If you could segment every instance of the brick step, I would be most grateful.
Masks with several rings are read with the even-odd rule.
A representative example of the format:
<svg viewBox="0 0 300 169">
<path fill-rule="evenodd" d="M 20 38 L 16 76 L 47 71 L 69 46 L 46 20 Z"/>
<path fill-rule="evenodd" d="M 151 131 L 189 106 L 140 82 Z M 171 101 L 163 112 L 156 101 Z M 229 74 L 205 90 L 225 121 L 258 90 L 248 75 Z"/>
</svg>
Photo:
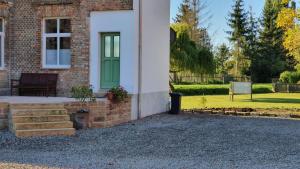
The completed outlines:
<svg viewBox="0 0 300 169">
<path fill-rule="evenodd" d="M 64 109 L 64 104 L 54 103 L 38 104 L 40 103 L 23 103 L 21 104 L 10 104 L 10 108 L 11 110 L 16 109 L 31 109 L 29 110 L 36 109 Z"/>
<path fill-rule="evenodd" d="M 43 129 L 54 129 L 69 128 L 73 128 L 73 123 L 69 121 L 66 121 L 62 122 L 51 122 L 35 123 L 15 123 L 13 128 L 15 129 L 13 130 L 26 130 Z"/>
<path fill-rule="evenodd" d="M 12 122 L 15 123 L 32 123 L 49 122 L 57 122 L 70 121 L 70 116 L 66 115 L 48 115 L 46 116 L 13 116 L 12 118 Z"/>
<path fill-rule="evenodd" d="M 75 134 L 75 129 L 73 128 L 64 128 L 62 129 L 47 129 L 29 130 L 17 130 L 15 131 L 15 135 L 18 137 L 29 137 L 46 136 L 71 136 Z"/>
<path fill-rule="evenodd" d="M 68 115 L 67 111 L 64 109 L 13 109 L 11 110 L 11 114 L 13 117 L 20 116 L 39 116 L 56 115 Z"/>
</svg>

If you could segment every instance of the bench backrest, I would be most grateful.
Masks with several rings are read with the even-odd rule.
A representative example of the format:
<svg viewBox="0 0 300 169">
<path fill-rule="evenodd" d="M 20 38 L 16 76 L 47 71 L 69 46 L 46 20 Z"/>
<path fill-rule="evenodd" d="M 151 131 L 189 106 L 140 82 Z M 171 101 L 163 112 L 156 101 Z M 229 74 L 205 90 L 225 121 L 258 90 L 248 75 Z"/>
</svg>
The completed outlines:
<svg viewBox="0 0 300 169">
<path fill-rule="evenodd" d="M 54 74 L 38 73 L 22 73 L 21 76 L 20 81 L 20 85 L 27 86 L 56 86 L 57 84 L 58 74 Z"/>
</svg>

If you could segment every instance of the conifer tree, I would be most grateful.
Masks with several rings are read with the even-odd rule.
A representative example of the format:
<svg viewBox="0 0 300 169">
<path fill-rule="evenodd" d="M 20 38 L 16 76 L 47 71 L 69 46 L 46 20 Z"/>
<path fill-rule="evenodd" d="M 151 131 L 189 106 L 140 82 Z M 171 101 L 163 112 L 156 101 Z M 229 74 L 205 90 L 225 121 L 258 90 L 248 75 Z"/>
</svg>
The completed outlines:
<svg viewBox="0 0 300 169">
<path fill-rule="evenodd" d="M 244 56 L 244 52 L 243 47 L 244 47 L 246 42 L 247 24 L 247 13 L 245 12 L 244 5 L 244 1 L 242 0 L 236 0 L 234 6 L 233 4 L 232 10 L 229 15 L 228 24 L 230 26 L 231 30 L 227 32 L 229 35 L 229 39 L 230 41 L 233 45 L 233 58 L 236 62 L 235 67 L 235 74 L 236 76 L 243 75 L 245 71 L 249 65 L 249 60 Z"/>
<path fill-rule="evenodd" d="M 226 64 L 227 60 L 228 61 L 230 57 L 230 51 L 229 46 L 228 48 L 226 44 L 221 44 L 217 49 L 215 56 L 216 72 L 216 73 L 224 75 L 227 74 L 228 70 Z"/>
<path fill-rule="evenodd" d="M 259 52 L 259 45 L 258 36 L 259 28 L 258 21 L 254 16 L 253 12 L 251 7 L 248 15 L 247 24 L 246 38 L 246 42 L 244 46 L 244 52 L 246 57 L 251 61 L 250 66 L 249 74 L 254 82 L 256 78 L 254 73 L 253 75 L 253 73 L 257 64 L 258 61 L 259 63 L 259 58 L 257 57 Z"/>
<path fill-rule="evenodd" d="M 259 82 L 270 82 L 273 77 L 278 77 L 281 72 L 285 69 L 285 65 L 286 51 L 283 46 L 283 30 L 277 27 L 276 22 L 280 9 L 279 0 L 265 0 L 265 6 L 263 12 L 263 17 L 261 21 L 261 25 L 262 29 L 260 33 L 260 50 L 259 54 L 262 55 L 258 58 L 260 59 L 259 64 L 255 65 L 255 68 L 258 79 L 256 80 Z"/>
</svg>

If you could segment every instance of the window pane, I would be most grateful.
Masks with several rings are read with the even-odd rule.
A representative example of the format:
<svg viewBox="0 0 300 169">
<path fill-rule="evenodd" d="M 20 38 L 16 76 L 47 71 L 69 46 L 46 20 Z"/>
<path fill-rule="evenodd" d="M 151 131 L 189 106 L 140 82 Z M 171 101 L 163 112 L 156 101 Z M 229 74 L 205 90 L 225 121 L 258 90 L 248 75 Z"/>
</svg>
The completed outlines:
<svg viewBox="0 0 300 169">
<path fill-rule="evenodd" d="M 59 57 L 59 61 L 60 65 L 71 65 L 71 38 L 69 37 L 63 37 L 61 38 L 60 39 L 60 46 Z"/>
<path fill-rule="evenodd" d="M 111 37 L 109 36 L 105 36 L 105 57 L 111 57 Z"/>
<path fill-rule="evenodd" d="M 57 38 L 55 37 L 49 37 L 51 38 L 46 38 L 46 64 L 49 65 L 57 65 Z"/>
<path fill-rule="evenodd" d="M 114 57 L 120 57 L 120 36 L 114 36 Z"/>
<path fill-rule="evenodd" d="M 45 29 L 46 33 L 57 33 L 57 19 L 49 19 L 45 20 Z"/>
<path fill-rule="evenodd" d="M 0 19 L 0 32 L 3 32 L 3 28 L 4 24 L 3 23 L 3 19 Z"/>
<path fill-rule="evenodd" d="M 71 31 L 71 23 L 70 19 L 60 19 L 60 33 L 70 33 Z"/>
</svg>

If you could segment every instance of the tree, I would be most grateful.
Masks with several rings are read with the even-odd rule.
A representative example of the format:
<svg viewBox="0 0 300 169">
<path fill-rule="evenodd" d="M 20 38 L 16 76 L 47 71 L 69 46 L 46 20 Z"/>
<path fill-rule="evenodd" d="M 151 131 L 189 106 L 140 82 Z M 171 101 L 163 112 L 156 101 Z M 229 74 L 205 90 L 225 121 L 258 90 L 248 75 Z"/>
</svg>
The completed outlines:
<svg viewBox="0 0 300 169">
<path fill-rule="evenodd" d="M 171 27 L 176 31 L 177 35 L 176 41 L 171 44 L 171 58 L 170 56 L 171 64 L 171 71 L 174 72 L 178 72 L 186 70 L 193 71 L 192 68 L 191 64 L 193 63 L 193 60 L 197 54 L 197 49 L 196 45 L 190 38 L 188 34 L 189 27 L 190 26 L 184 23 L 175 23 L 177 24 L 172 24 Z"/>
<path fill-rule="evenodd" d="M 193 40 L 198 46 L 207 47 L 211 47 L 210 44 L 210 38 L 206 35 L 208 35 L 205 28 L 201 28 L 200 23 L 200 16 L 202 16 L 201 11 L 203 11 L 205 7 L 202 2 L 203 1 L 197 0 L 183 0 L 183 1 L 179 8 L 179 13 L 177 14 L 175 19 L 174 19 L 176 23 L 184 23 L 188 25 L 189 25 L 189 29 L 187 31 L 192 41 Z"/>
<path fill-rule="evenodd" d="M 247 14 L 244 9 L 244 1 L 242 0 L 236 0 L 235 3 L 236 4 L 232 7 L 232 11 L 229 15 L 228 24 L 232 30 L 227 32 L 229 35 L 229 40 L 232 42 L 243 42 L 243 40 L 246 34 L 247 16 Z"/>
<path fill-rule="evenodd" d="M 178 72 L 183 71 L 190 72 L 196 74 L 207 74 L 213 72 L 214 68 L 213 59 L 213 55 L 211 51 L 209 49 L 201 47 L 198 47 L 194 41 L 190 39 L 188 32 L 187 32 L 189 28 L 189 25 L 182 23 L 177 23 L 172 25 L 172 28 L 176 31 L 177 35 L 177 38 L 175 42 L 171 44 L 171 71 L 174 72 Z"/>
<path fill-rule="evenodd" d="M 217 49 L 215 56 L 216 72 L 216 73 L 224 75 L 228 73 L 228 69 L 226 65 L 226 64 L 230 57 L 230 51 L 229 46 L 228 48 L 226 44 L 221 44 L 223 45 L 220 45 Z"/>
<path fill-rule="evenodd" d="M 245 37 L 246 42 L 244 45 L 244 53 L 250 61 L 250 69 L 246 74 L 250 75 L 253 81 L 256 81 L 253 79 L 256 79 L 256 74 L 253 72 L 257 71 L 255 70 L 258 63 L 256 63 L 260 61 L 258 56 L 259 50 L 259 45 L 258 36 L 259 28 L 258 21 L 254 16 L 253 12 L 251 7 L 250 10 L 248 14 L 247 22 L 246 33 Z"/>
<path fill-rule="evenodd" d="M 283 29 L 276 27 L 276 20 L 278 16 L 280 10 L 280 6 L 277 0 L 266 0 L 263 12 L 263 17 L 261 21 L 261 25 L 262 29 L 259 36 L 260 44 L 259 55 L 256 62 L 255 69 L 255 77 L 257 77 L 256 82 L 270 82 L 273 77 L 278 77 L 285 68 L 285 64 L 286 52 L 283 46 Z"/>
<path fill-rule="evenodd" d="M 296 60 L 296 64 L 291 58 L 290 59 L 292 65 L 297 65 L 295 66 L 298 71 L 300 71 L 300 27 L 299 22 L 295 22 L 300 19 L 299 10 L 299 8 L 297 12 L 296 5 L 296 4 L 294 0 L 285 0 L 281 2 L 282 8 L 278 16 L 277 21 L 277 25 L 278 27 L 283 29 L 285 33 L 284 34 L 284 39 L 283 43 L 284 47 L 288 50 L 289 56 L 291 56 Z"/>
<path fill-rule="evenodd" d="M 235 76 L 242 75 L 245 70 L 249 65 L 248 61 L 243 52 L 243 48 L 245 44 L 246 38 L 247 28 L 247 14 L 244 9 L 244 1 L 242 0 L 236 0 L 234 5 L 232 8 L 232 12 L 230 12 L 228 22 L 229 27 L 230 25 L 231 31 L 226 32 L 229 34 L 229 39 L 231 43 L 233 43 L 234 48 L 232 54 L 233 52 L 233 58 L 236 62 L 235 67 Z"/>
</svg>

